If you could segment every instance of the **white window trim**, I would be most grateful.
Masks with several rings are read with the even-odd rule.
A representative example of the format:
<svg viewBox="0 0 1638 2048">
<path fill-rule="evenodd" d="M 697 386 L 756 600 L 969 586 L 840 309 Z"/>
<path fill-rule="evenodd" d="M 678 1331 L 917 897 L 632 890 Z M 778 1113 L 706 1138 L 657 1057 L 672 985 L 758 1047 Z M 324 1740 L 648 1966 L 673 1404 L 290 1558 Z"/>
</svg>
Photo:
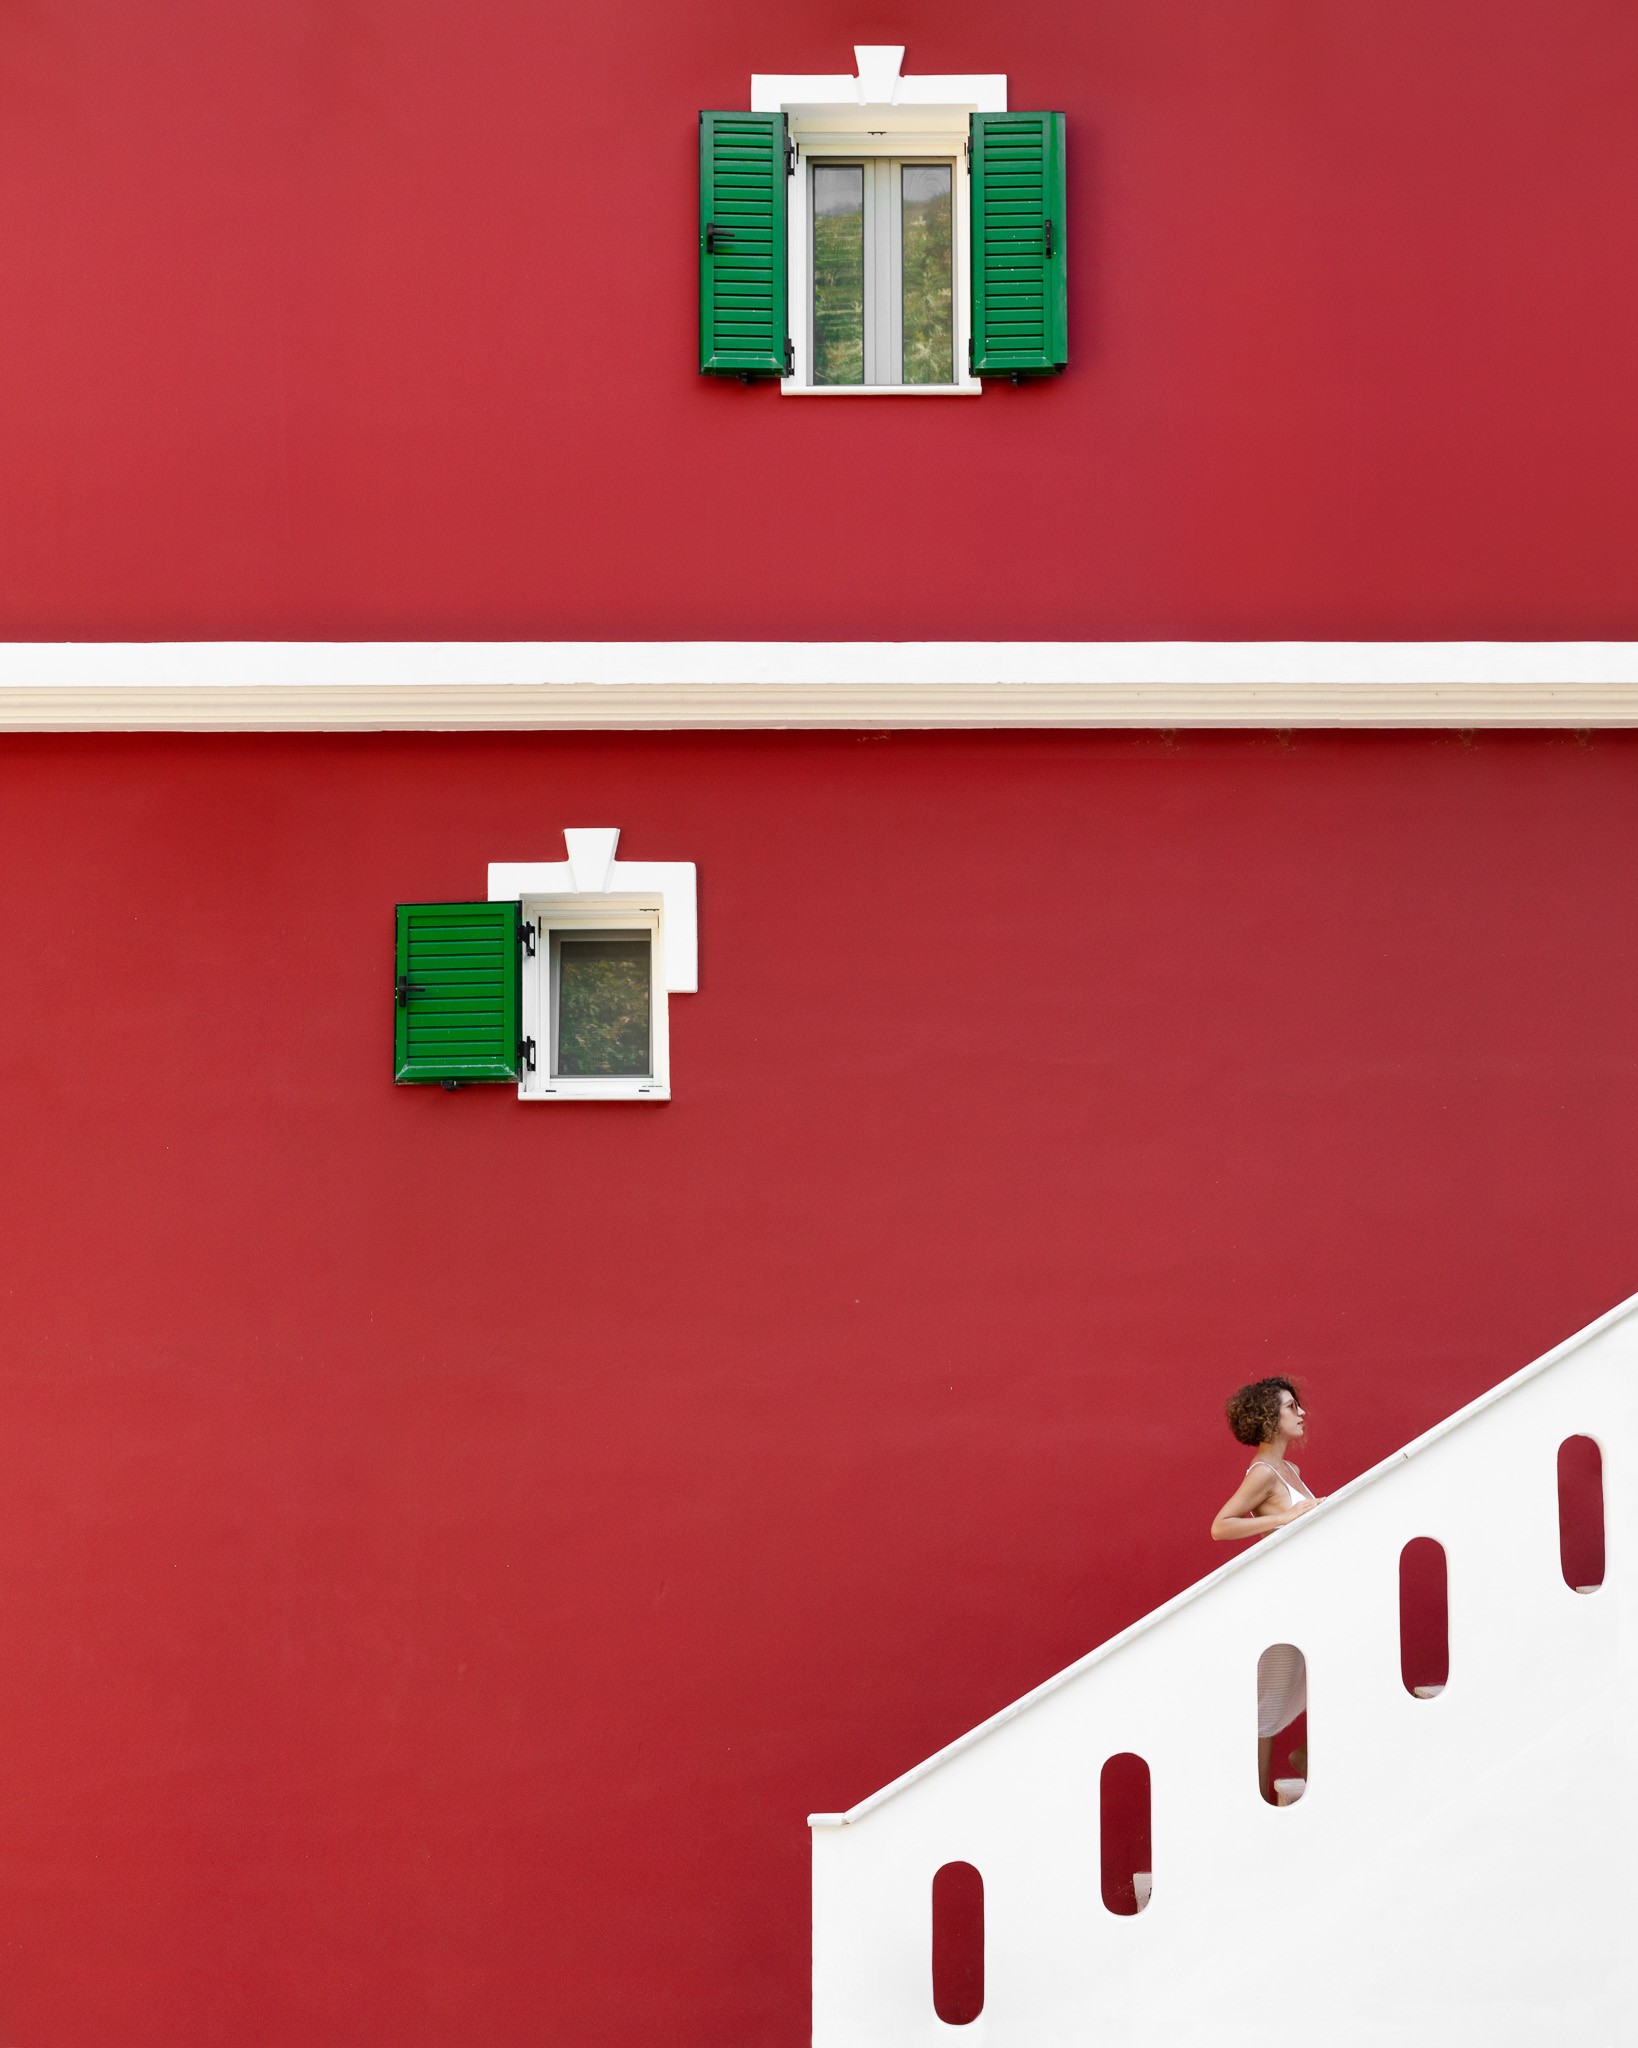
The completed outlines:
<svg viewBox="0 0 1638 2048">
<path fill-rule="evenodd" d="M 628 895 L 524 895 L 520 902 L 524 918 L 537 924 L 535 955 L 524 963 L 521 1029 L 537 1048 L 535 1068 L 521 1074 L 518 1093 L 521 1100 L 607 1100 L 662 1101 L 670 1099 L 668 998 L 663 972 L 663 919 L 655 891 Z M 552 1033 L 551 977 L 552 935 L 578 930 L 648 933 L 652 947 L 650 994 L 650 1071 L 642 1076 L 564 1076 L 551 1073 Z"/>
<path fill-rule="evenodd" d="M 796 150 L 796 175 L 788 180 L 788 301 L 794 372 L 779 385 L 784 395 L 811 397 L 907 397 L 980 396 L 984 385 L 967 370 L 970 327 L 970 173 L 965 151 L 970 113 L 1007 111 L 1007 80 L 1004 74 L 900 76 L 904 46 L 855 46 L 857 76 L 753 74 L 751 82 L 751 110 L 785 113 Z M 953 297 L 956 382 L 944 385 L 813 385 L 811 381 L 811 297 L 808 186 L 810 157 L 866 156 L 948 158 L 955 164 Z"/>
<path fill-rule="evenodd" d="M 488 900 L 517 900 L 525 917 L 541 925 L 535 956 L 524 966 L 522 1031 L 537 1043 L 536 1068 L 521 1075 L 518 1093 L 523 1100 L 669 1100 L 669 995 L 698 991 L 696 865 L 690 862 L 631 862 L 615 859 L 619 828 L 565 829 L 568 859 L 561 862 L 495 862 L 488 866 Z M 550 931 L 574 927 L 646 929 L 653 933 L 651 1077 L 553 1077 L 550 1072 Z"/>
</svg>

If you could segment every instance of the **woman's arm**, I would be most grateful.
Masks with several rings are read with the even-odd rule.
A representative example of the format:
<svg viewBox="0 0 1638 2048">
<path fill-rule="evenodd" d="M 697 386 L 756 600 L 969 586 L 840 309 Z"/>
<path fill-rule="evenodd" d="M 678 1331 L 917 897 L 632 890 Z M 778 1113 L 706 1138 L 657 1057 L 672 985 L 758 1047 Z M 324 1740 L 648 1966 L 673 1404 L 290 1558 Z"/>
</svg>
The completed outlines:
<svg viewBox="0 0 1638 2048">
<path fill-rule="evenodd" d="M 1311 1502 L 1303 1501 L 1291 1507 L 1271 1509 L 1265 1513 L 1259 1511 L 1275 1489 L 1276 1475 L 1266 1465 L 1254 1464 L 1235 1493 L 1219 1512 L 1211 1526 L 1211 1537 L 1217 1541 L 1236 1541 L 1264 1535 L 1295 1520 L 1310 1507 Z"/>
</svg>

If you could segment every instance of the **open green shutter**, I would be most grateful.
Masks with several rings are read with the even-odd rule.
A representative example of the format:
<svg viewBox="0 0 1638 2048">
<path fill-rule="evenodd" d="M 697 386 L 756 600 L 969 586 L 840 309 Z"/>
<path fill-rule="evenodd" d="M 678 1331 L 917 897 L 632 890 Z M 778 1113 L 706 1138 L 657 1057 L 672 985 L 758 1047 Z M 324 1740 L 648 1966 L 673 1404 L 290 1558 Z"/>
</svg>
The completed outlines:
<svg viewBox="0 0 1638 2048">
<path fill-rule="evenodd" d="M 500 1081 L 518 1079 L 522 1049 L 520 1043 L 522 928 L 517 901 L 397 905 L 396 911 L 394 1080 L 398 1082 Z"/>
<path fill-rule="evenodd" d="M 1057 372 L 1067 364 L 1065 116 L 1061 113 L 983 113 L 971 115 L 971 229 L 972 369 L 979 374 L 1018 375 Z"/>
<path fill-rule="evenodd" d="M 784 374 L 788 367 L 787 286 L 787 125 L 784 113 L 700 113 L 700 371 L 707 373 L 743 376 Z"/>
</svg>

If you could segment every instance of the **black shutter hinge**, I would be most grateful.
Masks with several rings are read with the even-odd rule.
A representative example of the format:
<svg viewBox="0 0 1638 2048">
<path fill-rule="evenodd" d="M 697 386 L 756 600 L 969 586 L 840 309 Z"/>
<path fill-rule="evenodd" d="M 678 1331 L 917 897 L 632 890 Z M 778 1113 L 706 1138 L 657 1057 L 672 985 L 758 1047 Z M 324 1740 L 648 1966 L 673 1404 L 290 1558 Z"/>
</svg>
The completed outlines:
<svg viewBox="0 0 1638 2048">
<path fill-rule="evenodd" d="M 964 154 L 969 165 L 971 164 L 973 152 L 973 148 L 971 135 L 969 134 L 964 143 Z"/>
<path fill-rule="evenodd" d="M 796 166 L 796 146 L 793 139 L 787 135 L 785 142 L 785 160 L 787 177 L 794 177 Z"/>
<path fill-rule="evenodd" d="M 531 1072 L 536 1071 L 536 1046 L 534 1038 L 530 1036 L 522 1039 L 519 1045 L 519 1062 L 524 1071 Z"/>
<path fill-rule="evenodd" d="M 794 349 L 792 339 L 787 335 L 785 346 L 785 374 L 788 378 L 794 374 Z"/>
<path fill-rule="evenodd" d="M 1045 223 L 1045 257 L 1050 258 L 1053 253 L 1053 223 L 1051 217 L 1047 217 Z"/>
<path fill-rule="evenodd" d="M 411 983 L 406 975 L 399 975 L 396 981 L 396 1000 L 398 1008 L 408 1008 L 410 995 L 427 993 L 426 985 Z"/>
<path fill-rule="evenodd" d="M 536 944 L 535 927 L 532 920 L 523 920 L 520 924 L 519 931 L 520 941 L 526 958 L 534 958 L 536 954 Z"/>
</svg>

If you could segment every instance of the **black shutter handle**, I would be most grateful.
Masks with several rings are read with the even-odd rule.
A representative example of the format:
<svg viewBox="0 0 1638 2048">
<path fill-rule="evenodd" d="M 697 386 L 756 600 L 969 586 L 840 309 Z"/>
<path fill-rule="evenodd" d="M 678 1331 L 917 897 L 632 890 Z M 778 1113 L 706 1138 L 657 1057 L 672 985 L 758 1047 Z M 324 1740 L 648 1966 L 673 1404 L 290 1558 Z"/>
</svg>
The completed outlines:
<svg viewBox="0 0 1638 2048">
<path fill-rule="evenodd" d="M 406 975 L 399 975 L 396 984 L 397 1007 L 406 1009 L 409 1005 L 409 997 L 413 994 L 422 994 L 428 992 L 426 985 L 411 983 Z"/>
<path fill-rule="evenodd" d="M 718 227 L 713 223 L 708 223 L 705 232 L 706 254 L 716 253 L 716 244 L 720 241 L 731 241 L 734 237 L 733 231 Z"/>
<path fill-rule="evenodd" d="M 1049 259 L 1053 253 L 1053 225 L 1051 217 L 1047 217 L 1045 221 L 1045 254 Z"/>
</svg>

